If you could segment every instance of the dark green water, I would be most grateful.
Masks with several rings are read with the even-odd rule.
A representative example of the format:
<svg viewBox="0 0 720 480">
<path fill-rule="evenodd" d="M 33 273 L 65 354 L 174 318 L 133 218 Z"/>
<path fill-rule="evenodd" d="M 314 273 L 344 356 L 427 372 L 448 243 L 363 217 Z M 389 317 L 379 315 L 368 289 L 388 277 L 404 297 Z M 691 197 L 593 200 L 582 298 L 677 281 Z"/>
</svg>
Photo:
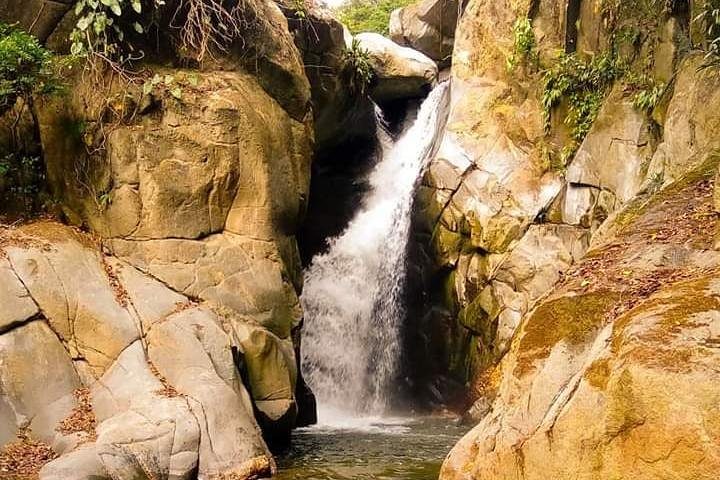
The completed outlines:
<svg viewBox="0 0 720 480">
<path fill-rule="evenodd" d="M 456 426 L 453 420 L 445 418 L 418 418 L 409 420 L 381 420 L 342 424 L 331 426 L 319 426 L 298 430 L 293 434 L 291 450 L 277 457 L 280 480 L 433 480 L 437 479 L 442 462 L 452 447 L 469 428 Z"/>
</svg>

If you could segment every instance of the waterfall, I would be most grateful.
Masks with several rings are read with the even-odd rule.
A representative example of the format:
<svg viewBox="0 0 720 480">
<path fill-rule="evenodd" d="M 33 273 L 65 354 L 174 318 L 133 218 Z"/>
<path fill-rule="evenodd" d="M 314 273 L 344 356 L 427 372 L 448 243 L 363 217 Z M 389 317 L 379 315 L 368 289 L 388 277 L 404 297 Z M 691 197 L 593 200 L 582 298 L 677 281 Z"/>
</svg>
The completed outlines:
<svg viewBox="0 0 720 480">
<path fill-rule="evenodd" d="M 448 86 L 444 83 L 437 86 L 423 103 L 413 124 L 393 143 L 389 138 L 382 142 L 382 158 L 369 176 L 369 188 L 360 208 L 343 233 L 330 240 L 328 252 L 315 256 L 306 272 L 302 302 L 305 314 L 302 367 L 306 379 L 318 399 L 320 422 L 326 416 L 340 412 L 343 416 L 379 415 L 386 411 L 397 373 L 401 346 L 400 340 L 401 324 L 404 316 L 403 293 L 406 276 L 406 252 L 410 229 L 412 204 L 415 188 L 433 151 L 437 136 L 444 118 Z"/>
</svg>

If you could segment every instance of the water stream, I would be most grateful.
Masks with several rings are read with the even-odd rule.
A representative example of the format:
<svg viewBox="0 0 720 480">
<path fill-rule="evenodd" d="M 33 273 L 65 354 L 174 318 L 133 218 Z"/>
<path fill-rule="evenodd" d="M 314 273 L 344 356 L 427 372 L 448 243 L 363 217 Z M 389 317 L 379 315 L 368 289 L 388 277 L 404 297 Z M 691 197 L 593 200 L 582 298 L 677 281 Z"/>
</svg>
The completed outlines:
<svg viewBox="0 0 720 480">
<path fill-rule="evenodd" d="M 407 245 L 409 239 L 414 191 L 433 152 L 446 115 L 448 85 L 442 84 L 433 90 L 421 106 L 414 121 L 394 140 L 380 126 L 378 135 L 382 149 L 380 160 L 370 175 L 368 191 L 356 214 L 342 234 L 330 240 L 327 252 L 315 256 L 306 272 L 302 301 L 305 314 L 302 367 L 304 376 L 318 399 L 318 425 L 293 432 L 292 449 L 278 458 L 281 480 L 428 480 L 436 478 L 443 458 L 464 431 L 446 418 L 394 418 L 390 413 L 400 364 L 402 326 L 405 315 L 403 297 L 406 278 Z"/>
<path fill-rule="evenodd" d="M 442 119 L 448 85 L 442 84 L 433 90 L 423 103 L 414 122 L 393 142 L 381 131 L 382 157 L 369 178 L 370 188 L 360 208 L 344 232 L 330 241 L 328 252 L 315 256 L 306 272 L 302 301 L 305 314 L 302 367 L 306 379 L 318 399 L 318 415 L 321 423 L 351 417 L 384 414 L 388 409 L 398 368 L 401 326 L 404 315 L 402 296 L 406 273 L 406 254 L 414 190 L 431 155 Z"/>
</svg>

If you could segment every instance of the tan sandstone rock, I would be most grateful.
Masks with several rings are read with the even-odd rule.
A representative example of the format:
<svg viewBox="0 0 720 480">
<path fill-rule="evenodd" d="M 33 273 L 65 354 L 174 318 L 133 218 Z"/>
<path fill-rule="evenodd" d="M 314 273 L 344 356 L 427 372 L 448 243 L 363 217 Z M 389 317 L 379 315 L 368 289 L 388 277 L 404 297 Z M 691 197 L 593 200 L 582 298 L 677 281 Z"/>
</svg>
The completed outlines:
<svg viewBox="0 0 720 480">
<path fill-rule="evenodd" d="M 422 97 L 436 81 L 438 70 L 434 61 L 423 54 L 410 48 L 401 46 L 379 34 L 373 33 L 362 33 L 355 36 L 361 47 L 369 52 L 372 66 L 375 76 L 375 80 L 372 86 L 371 95 L 374 100 L 380 103 L 398 99 Z"/>
</svg>

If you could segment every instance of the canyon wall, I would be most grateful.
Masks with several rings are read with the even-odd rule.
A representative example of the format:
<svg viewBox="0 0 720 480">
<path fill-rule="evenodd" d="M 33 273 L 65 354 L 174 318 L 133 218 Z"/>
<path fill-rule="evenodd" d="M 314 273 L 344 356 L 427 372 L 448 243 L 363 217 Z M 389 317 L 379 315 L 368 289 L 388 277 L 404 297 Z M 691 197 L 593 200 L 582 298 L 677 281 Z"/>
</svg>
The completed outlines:
<svg viewBox="0 0 720 480">
<path fill-rule="evenodd" d="M 704 67 L 703 53 L 694 52 L 688 2 L 638 2 L 631 5 L 608 2 L 492 2 L 470 1 L 456 33 L 452 78 L 453 105 L 443 143 L 423 182 L 417 204 L 417 223 L 425 229 L 418 238 L 431 262 L 423 273 L 436 289 L 428 325 L 445 336 L 446 369 L 467 382 L 476 401 L 468 415 L 478 424 L 450 453 L 441 473 L 441 479 L 644 478 L 713 478 L 718 465 L 717 386 L 717 215 L 714 200 L 714 179 L 717 168 L 718 83 L 717 66 Z M 620 59 L 623 73 L 610 75 L 586 134 L 578 140 L 567 117 L 573 99 L 557 101 L 544 118 L 549 74 L 564 57 L 557 51 L 573 54 L 586 66 L 597 58 Z M 519 65 L 507 61 L 517 53 L 518 19 L 531 21 L 534 47 Z M 638 103 L 637 76 L 650 85 L 662 85 L 662 95 L 649 107 Z"/>
</svg>

